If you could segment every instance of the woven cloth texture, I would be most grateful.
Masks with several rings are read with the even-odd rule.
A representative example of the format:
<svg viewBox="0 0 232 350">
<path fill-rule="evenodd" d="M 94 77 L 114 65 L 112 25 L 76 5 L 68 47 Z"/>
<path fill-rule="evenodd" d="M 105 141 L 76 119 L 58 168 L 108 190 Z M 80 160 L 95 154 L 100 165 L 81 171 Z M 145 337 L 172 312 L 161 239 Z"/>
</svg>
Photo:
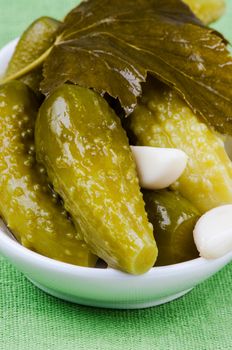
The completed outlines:
<svg viewBox="0 0 232 350">
<path fill-rule="evenodd" d="M 62 301 L 47 295 L 35 287 L 19 272 L 7 262 L 4 258 L 0 257 L 0 350 L 127 350 L 221 350 L 232 349 L 232 265 L 228 266 L 215 276 L 199 286 L 186 296 L 178 300 L 162 306 L 143 310 L 122 311 L 98 309 L 81 306 Z M 73 7 L 77 4 L 78 0 L 0 0 L 0 47 L 19 35 L 34 19 L 42 15 L 46 15 L 61 18 Z M 228 0 L 227 16 L 218 22 L 216 27 L 224 32 L 226 36 L 232 40 L 232 0 Z"/>
</svg>

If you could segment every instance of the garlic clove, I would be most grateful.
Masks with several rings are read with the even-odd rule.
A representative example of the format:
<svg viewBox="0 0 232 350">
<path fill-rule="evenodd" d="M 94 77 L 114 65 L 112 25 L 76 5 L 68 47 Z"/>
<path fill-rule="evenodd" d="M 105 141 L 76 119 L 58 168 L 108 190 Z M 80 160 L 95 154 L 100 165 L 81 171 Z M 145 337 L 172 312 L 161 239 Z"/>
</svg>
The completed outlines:
<svg viewBox="0 0 232 350">
<path fill-rule="evenodd" d="M 195 243 L 199 252 L 201 256 L 207 259 L 215 259 L 223 256 L 232 251 L 232 205 L 226 205 L 217 207 L 209 211 L 200 218 L 195 226 L 193 234 Z"/>
<path fill-rule="evenodd" d="M 186 154 L 182 151 L 178 149 L 166 148 L 161 148 L 141 146 L 130 146 L 136 163 L 141 188 L 152 190 L 167 188 L 179 178 L 182 174 L 186 167 L 188 158 Z"/>
</svg>

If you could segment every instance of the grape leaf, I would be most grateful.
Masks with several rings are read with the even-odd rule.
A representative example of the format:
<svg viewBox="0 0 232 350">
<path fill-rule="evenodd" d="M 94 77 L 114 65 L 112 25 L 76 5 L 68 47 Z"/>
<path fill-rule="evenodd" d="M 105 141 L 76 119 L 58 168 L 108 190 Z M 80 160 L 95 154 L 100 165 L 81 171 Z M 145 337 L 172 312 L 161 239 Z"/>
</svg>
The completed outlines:
<svg viewBox="0 0 232 350">
<path fill-rule="evenodd" d="M 152 73 L 155 77 L 177 90 L 194 112 L 202 116 L 204 120 L 221 132 L 232 134 L 232 59 L 226 47 L 226 42 L 220 34 L 204 25 L 196 18 L 187 5 L 179 0 L 90 0 L 82 3 L 68 14 L 60 31 L 55 45 L 44 65 L 44 80 L 41 85 L 43 93 L 48 94 L 61 84 L 69 82 L 94 89 L 102 95 L 106 93 L 113 97 L 118 98 L 127 115 L 133 111 L 137 103 L 137 99 L 141 94 L 141 82 L 145 82 L 148 72 Z"/>
</svg>

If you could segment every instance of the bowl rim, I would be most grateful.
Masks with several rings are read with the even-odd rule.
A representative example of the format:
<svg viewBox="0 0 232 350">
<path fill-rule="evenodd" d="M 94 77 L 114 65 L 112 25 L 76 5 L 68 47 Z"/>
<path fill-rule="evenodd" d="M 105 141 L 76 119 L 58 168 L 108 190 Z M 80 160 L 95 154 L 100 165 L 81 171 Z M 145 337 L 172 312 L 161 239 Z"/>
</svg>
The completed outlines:
<svg viewBox="0 0 232 350">
<path fill-rule="evenodd" d="M 86 267 L 70 264 L 44 256 L 25 247 L 18 242 L 2 220 L 0 219 L 0 251 L 4 257 L 12 255 L 14 253 L 23 258 L 23 260 L 28 261 L 34 265 L 48 269 L 57 270 L 67 273 L 68 270 L 71 274 L 86 276 L 86 274 L 104 278 L 104 277 L 129 278 L 138 278 L 150 277 L 156 275 L 163 275 L 164 272 L 173 274 L 182 270 L 190 270 L 193 268 L 197 269 L 206 267 L 217 264 L 225 264 L 232 259 L 232 251 L 220 258 L 208 260 L 201 257 L 191 260 L 175 264 L 163 266 L 153 266 L 147 273 L 140 275 L 133 275 L 111 268 L 106 268 Z M 7 56 L 9 51 L 17 44 L 19 37 L 18 37 L 10 41 L 0 48 L 0 56 L 3 54 Z"/>
<path fill-rule="evenodd" d="M 0 226 L 0 251 L 6 258 L 10 255 L 17 255 L 22 260 L 27 261 L 34 265 L 44 269 L 55 270 L 66 273 L 68 272 L 75 275 L 84 276 L 88 277 L 93 276 L 97 278 L 101 277 L 102 278 L 108 277 L 117 278 L 142 278 L 150 277 L 155 275 L 164 276 L 164 274 L 173 274 L 185 270 L 189 270 L 202 268 L 217 264 L 223 265 L 232 259 L 232 252 L 229 253 L 222 257 L 217 259 L 207 260 L 201 257 L 181 263 L 163 266 L 155 266 L 146 273 L 141 275 L 132 275 L 115 269 L 109 268 L 84 267 L 67 263 L 44 256 L 25 247 L 17 241 L 4 223 Z"/>
</svg>

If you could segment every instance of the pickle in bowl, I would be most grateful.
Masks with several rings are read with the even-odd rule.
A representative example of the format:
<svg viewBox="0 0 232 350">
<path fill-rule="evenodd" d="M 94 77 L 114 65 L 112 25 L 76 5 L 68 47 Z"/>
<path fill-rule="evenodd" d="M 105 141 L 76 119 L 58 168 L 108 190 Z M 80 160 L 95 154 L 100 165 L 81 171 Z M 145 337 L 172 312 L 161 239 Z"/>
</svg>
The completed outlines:
<svg viewBox="0 0 232 350">
<path fill-rule="evenodd" d="M 78 232 L 70 221 L 66 216 L 64 209 L 55 195 L 51 193 L 48 187 L 47 178 L 44 173 L 44 169 L 38 166 L 35 161 L 34 130 L 35 121 L 38 109 L 38 104 L 34 93 L 25 85 L 19 81 L 14 81 L 0 86 L 0 191 L 1 195 L 0 202 L 0 214 L 3 219 L 18 241 L 28 248 L 38 253 L 57 260 L 82 266 L 95 266 L 97 258 L 90 252 L 85 243 L 78 238 Z"/>
<path fill-rule="evenodd" d="M 161 190 L 153 191 L 145 190 L 143 194 L 145 205 L 149 220 L 155 228 L 155 232 L 154 233 L 159 253 L 156 264 L 158 266 L 162 266 L 174 264 L 194 259 L 200 256 L 196 248 L 193 237 L 193 232 L 196 222 L 200 218 L 200 214 L 196 208 L 178 193 L 170 190 Z"/>
<path fill-rule="evenodd" d="M 157 255 L 157 250 L 153 234 L 152 226 L 148 221 L 141 192 L 139 186 L 135 165 L 126 134 L 121 125 L 120 120 L 104 99 L 96 93 L 88 89 L 66 84 L 59 88 L 45 100 L 40 109 L 36 124 L 35 135 L 37 158 L 46 168 L 50 179 L 56 191 L 63 198 L 65 207 L 71 215 L 75 224 L 81 228 L 81 236 L 86 242 L 94 254 L 100 257 L 110 266 L 134 274 L 140 274 L 146 272 L 154 265 Z"/>
<path fill-rule="evenodd" d="M 232 164 L 226 152 L 222 138 L 211 128 L 201 121 L 178 95 L 174 90 L 150 77 L 150 81 L 144 85 L 143 94 L 135 110 L 129 118 L 128 122 L 128 127 L 133 133 L 136 145 L 157 147 L 178 148 L 185 152 L 189 158 L 187 166 L 182 176 L 171 187 L 180 192 L 181 195 L 188 200 L 202 213 L 220 205 L 232 203 Z"/>
<path fill-rule="evenodd" d="M 61 23 L 61 22 L 49 17 L 40 17 L 31 24 L 21 36 L 17 45 L 14 53 L 8 65 L 5 77 L 8 78 L 19 72 L 40 57 L 46 50 L 50 48 L 52 44 L 56 37 L 56 33 Z M 22 76 L 20 80 L 30 87 L 35 93 L 41 97 L 40 90 L 40 83 L 42 80 L 42 66 L 41 66 Z"/>
</svg>

